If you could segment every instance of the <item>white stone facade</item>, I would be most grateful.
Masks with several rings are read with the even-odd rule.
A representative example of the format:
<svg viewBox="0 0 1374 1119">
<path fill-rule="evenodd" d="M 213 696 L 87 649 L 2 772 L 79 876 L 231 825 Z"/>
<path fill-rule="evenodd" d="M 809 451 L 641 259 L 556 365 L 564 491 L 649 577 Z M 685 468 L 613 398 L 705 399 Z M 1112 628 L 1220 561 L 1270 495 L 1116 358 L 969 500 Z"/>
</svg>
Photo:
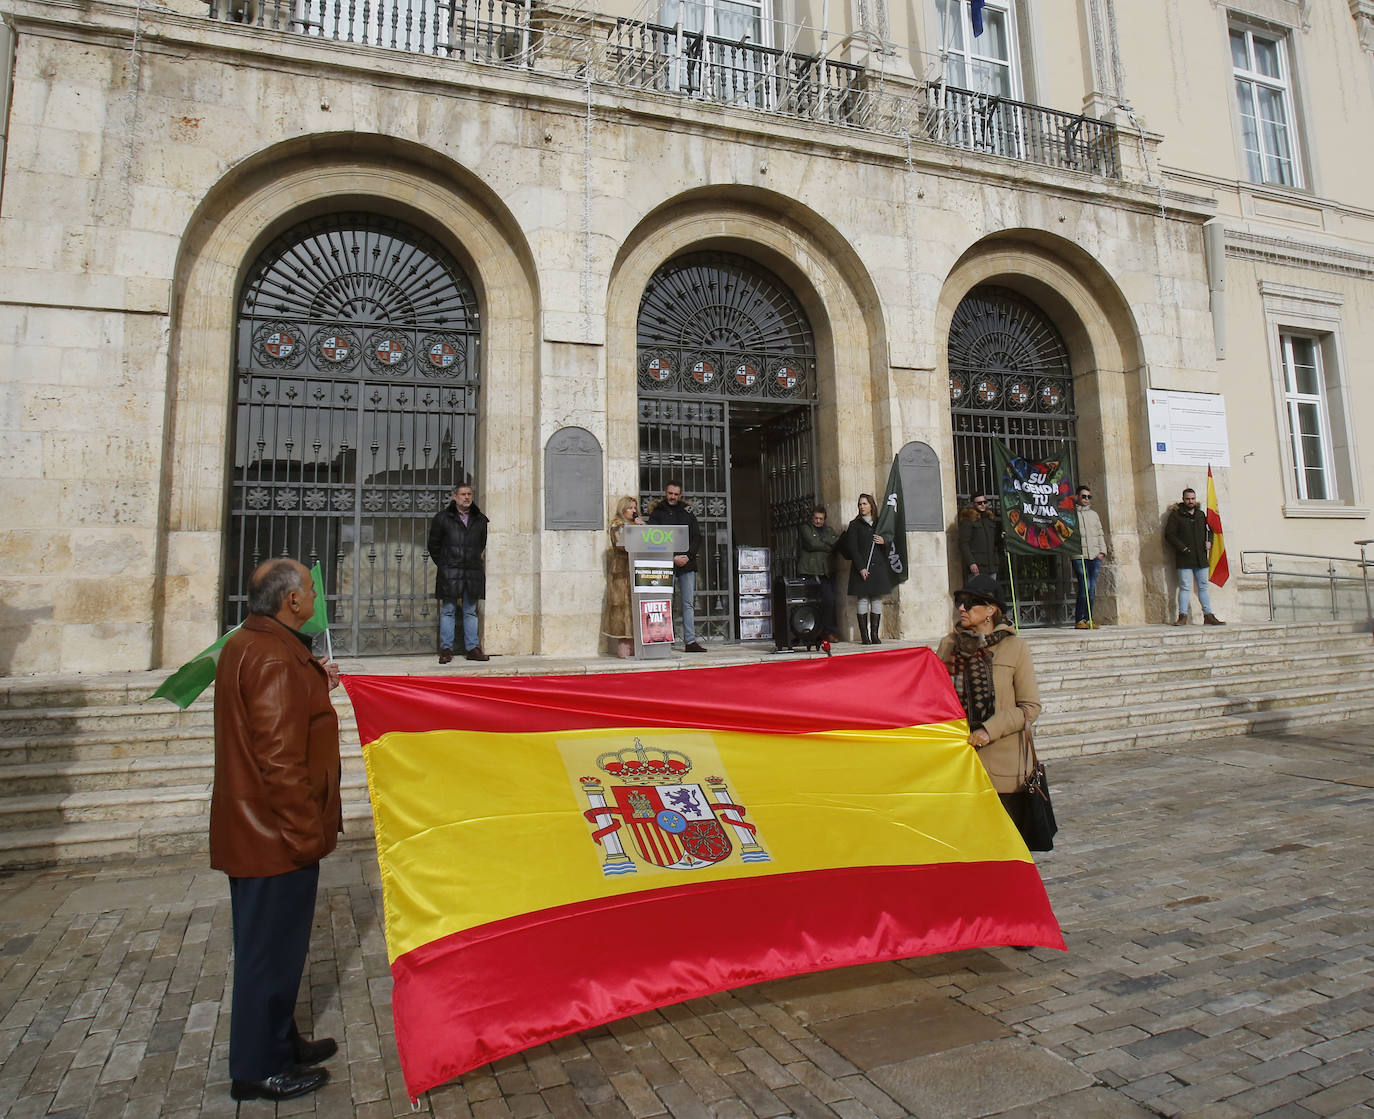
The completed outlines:
<svg viewBox="0 0 1374 1119">
<path fill-rule="evenodd" d="M 490 66 L 336 42 L 143 6 L 2 0 L 15 45 L 0 229 L 0 672 L 96 672 L 179 664 L 219 632 L 236 311 L 246 269 L 270 239 L 301 219 L 338 210 L 374 210 L 425 230 L 462 262 L 481 303 L 483 357 L 477 483 L 491 522 L 484 643 L 490 652 L 588 654 L 600 649 L 604 532 L 545 529 L 542 448 L 560 427 L 585 427 L 605 448 L 605 495 L 638 492 L 635 317 L 646 282 L 663 262 L 689 249 L 724 249 L 758 261 L 788 285 L 808 314 L 819 345 L 819 486 L 834 523 L 848 520 L 856 493 L 880 487 L 893 453 L 917 439 L 942 454 L 946 520 L 956 515 L 945 342 L 956 305 L 979 282 L 1014 288 L 1040 306 L 1065 336 L 1076 383 L 1081 474 L 1093 480 L 1114 549 L 1103 610 L 1119 622 L 1164 621 L 1171 584 L 1159 538 L 1163 512 L 1198 472 L 1152 465 L 1143 397 L 1149 387 L 1224 393 L 1233 457 L 1217 477 L 1234 571 L 1243 547 L 1346 554 L 1367 531 L 1371 473 L 1357 439 L 1374 407 L 1367 370 L 1374 347 L 1374 212 L 1355 202 L 1374 169 L 1369 152 L 1348 153 L 1310 104 L 1307 163 L 1322 192 L 1250 187 L 1238 180 L 1228 109 L 1225 16 L 1209 5 L 1168 4 L 1161 24 L 1133 6 L 1120 48 L 1111 0 L 1081 21 L 1069 2 L 1036 6 L 1046 21 L 1025 43 L 1074 42 L 1091 62 L 1073 80 L 1044 60 L 1043 101 L 1074 106 L 1133 95 L 1143 129 L 1117 109 L 1122 179 L 1042 167 L 903 137 L 626 89 L 564 73 Z M 1283 409 L 1276 401 L 1273 338 L 1286 326 L 1339 337 L 1349 491 L 1339 503 L 1297 503 L 1285 497 Z M 1371 67 L 1354 20 L 1329 5 L 1293 34 L 1321 36 L 1349 73 L 1311 73 L 1311 96 L 1345 105 L 1350 121 L 1371 119 Z M 895 598 L 901 634 L 929 637 L 948 625 L 949 535 L 911 533 L 912 577 Z M 1201 227 L 1219 213 L 1227 226 L 1226 357 L 1218 358 Z M 1148 61 L 1165 36 L 1188 44 L 1189 56 L 1156 74 Z M 1215 114 L 1197 108 L 1204 87 L 1221 99 Z M 1236 607 L 1234 586 L 1216 595 L 1221 611 Z"/>
</svg>

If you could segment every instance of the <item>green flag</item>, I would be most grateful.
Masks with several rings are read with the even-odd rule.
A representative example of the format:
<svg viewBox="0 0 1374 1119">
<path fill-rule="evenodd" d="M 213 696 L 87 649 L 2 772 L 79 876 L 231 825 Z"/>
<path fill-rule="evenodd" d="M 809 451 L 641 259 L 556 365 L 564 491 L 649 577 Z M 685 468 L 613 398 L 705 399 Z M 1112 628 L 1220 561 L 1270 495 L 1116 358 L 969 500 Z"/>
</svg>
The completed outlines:
<svg viewBox="0 0 1374 1119">
<path fill-rule="evenodd" d="M 887 481 L 882 507 L 875 520 L 874 533 L 881 536 L 888 544 L 888 560 L 891 571 L 891 581 L 894 586 L 904 582 L 908 576 L 904 500 L 898 461 L 894 456 Z"/>
<path fill-rule="evenodd" d="M 184 710 L 214 681 L 218 659 L 226 642 L 238 626 L 234 626 L 215 642 L 177 670 L 150 697 L 166 699 Z M 328 621 L 321 565 L 317 562 L 311 567 L 311 578 L 316 594 L 314 614 L 301 628 L 302 634 L 313 635 L 328 630 Z"/>
<path fill-rule="evenodd" d="M 301 628 L 300 632 L 308 636 L 325 632 L 329 626 L 327 614 L 327 605 L 322 573 L 321 563 L 317 561 L 311 568 L 311 577 L 315 593 L 314 614 Z"/>
<path fill-rule="evenodd" d="M 153 694 L 152 698 L 166 699 L 183 709 L 187 708 L 214 680 L 218 660 L 225 643 L 239 626 L 235 626 L 215 642 L 172 674 Z"/>
</svg>

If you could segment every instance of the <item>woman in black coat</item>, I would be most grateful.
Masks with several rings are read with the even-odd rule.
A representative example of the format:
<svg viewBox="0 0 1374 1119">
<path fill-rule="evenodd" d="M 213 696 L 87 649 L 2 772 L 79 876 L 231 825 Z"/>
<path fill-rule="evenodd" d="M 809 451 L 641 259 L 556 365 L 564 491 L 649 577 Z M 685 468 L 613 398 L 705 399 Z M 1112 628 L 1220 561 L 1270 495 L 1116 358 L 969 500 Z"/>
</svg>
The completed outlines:
<svg viewBox="0 0 1374 1119">
<path fill-rule="evenodd" d="M 844 537 L 843 548 L 852 564 L 848 584 L 848 593 L 857 598 L 858 625 L 862 644 L 880 644 L 879 634 L 882 611 L 882 597 L 892 590 L 888 555 L 889 543 L 873 531 L 878 506 L 871 494 L 864 493 L 858 497 L 858 515 L 850 522 Z"/>
</svg>

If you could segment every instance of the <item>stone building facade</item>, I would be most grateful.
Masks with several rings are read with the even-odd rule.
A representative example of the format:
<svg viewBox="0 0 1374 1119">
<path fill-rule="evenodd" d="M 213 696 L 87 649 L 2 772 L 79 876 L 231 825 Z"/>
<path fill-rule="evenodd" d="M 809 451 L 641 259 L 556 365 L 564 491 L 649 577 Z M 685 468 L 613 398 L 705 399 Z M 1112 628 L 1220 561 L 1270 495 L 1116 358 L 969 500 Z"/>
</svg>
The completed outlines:
<svg viewBox="0 0 1374 1119">
<path fill-rule="evenodd" d="M 991 354 L 999 430 L 1076 441 L 1077 473 L 1093 482 L 1114 546 L 1102 613 L 1117 622 L 1164 621 L 1172 586 L 1159 537 L 1163 511 L 1206 472 L 1153 461 L 1146 400 L 1153 389 L 1221 394 L 1227 407 L 1231 465 L 1215 471 L 1231 546 L 1347 555 L 1367 532 L 1370 477 L 1357 436 L 1374 409 L 1366 371 L 1374 344 L 1374 156 L 1349 142 L 1374 116 L 1368 5 L 1279 0 L 1124 6 L 1112 0 L 990 0 L 975 38 L 967 0 L 930 0 L 900 15 L 866 5 L 764 5 L 739 40 L 737 5 L 613 11 L 387 0 L 371 9 L 327 0 L 162 5 L 1 0 L 11 70 L 0 206 L 0 672 L 101 672 L 179 664 L 233 622 L 250 564 L 280 550 L 322 561 L 343 651 L 421 652 L 434 646 L 422 528 L 455 479 L 472 480 L 491 523 L 483 646 L 500 653 L 590 654 L 600 649 L 607 517 L 616 494 L 651 494 L 677 474 L 709 527 L 708 638 L 734 639 L 732 547 L 764 544 L 784 560 L 789 526 L 817 500 L 842 524 L 904 446 L 934 449 L 941 528 L 909 533 L 910 576 L 887 615 L 894 635 L 929 636 L 947 626 L 953 517 L 981 470 L 978 370 L 950 369 L 953 335 Z M 1048 623 L 1063 576 L 1042 578 Z M 1235 598 L 1239 579 L 1218 596 L 1220 610 L 1250 609 Z"/>
</svg>

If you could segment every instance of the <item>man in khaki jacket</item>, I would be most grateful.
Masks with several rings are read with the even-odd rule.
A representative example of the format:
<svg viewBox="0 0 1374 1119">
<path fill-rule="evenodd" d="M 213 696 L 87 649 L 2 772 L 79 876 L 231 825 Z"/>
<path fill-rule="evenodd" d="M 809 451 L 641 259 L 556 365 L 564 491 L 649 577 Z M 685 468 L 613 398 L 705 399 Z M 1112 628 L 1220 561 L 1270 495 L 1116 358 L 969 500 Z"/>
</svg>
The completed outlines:
<svg viewBox="0 0 1374 1119">
<path fill-rule="evenodd" d="M 1092 487 L 1081 483 L 1077 490 L 1076 501 L 1081 537 L 1081 559 L 1072 559 L 1077 595 L 1075 614 L 1075 629 L 1099 628 L 1091 610 L 1095 602 L 1095 590 L 1102 564 L 1107 560 L 1108 541 L 1099 516 L 1092 508 Z"/>
<path fill-rule="evenodd" d="M 326 1069 L 311 1067 L 336 1052 L 334 1039 L 305 1040 L 296 1029 L 294 1008 L 308 950 L 321 860 L 334 849 L 341 826 L 339 727 L 328 693 L 338 682 L 337 667 L 319 663 L 298 631 L 313 616 L 315 595 L 308 569 L 283 557 L 261 564 L 250 577 L 248 596 L 250 615 L 225 645 L 217 665 L 215 685 L 215 772 L 210 821 L 211 866 L 228 874 L 233 918 L 234 973 L 229 1062 L 233 1099 L 285 1100 L 316 1090 L 329 1079 Z"/>
</svg>

